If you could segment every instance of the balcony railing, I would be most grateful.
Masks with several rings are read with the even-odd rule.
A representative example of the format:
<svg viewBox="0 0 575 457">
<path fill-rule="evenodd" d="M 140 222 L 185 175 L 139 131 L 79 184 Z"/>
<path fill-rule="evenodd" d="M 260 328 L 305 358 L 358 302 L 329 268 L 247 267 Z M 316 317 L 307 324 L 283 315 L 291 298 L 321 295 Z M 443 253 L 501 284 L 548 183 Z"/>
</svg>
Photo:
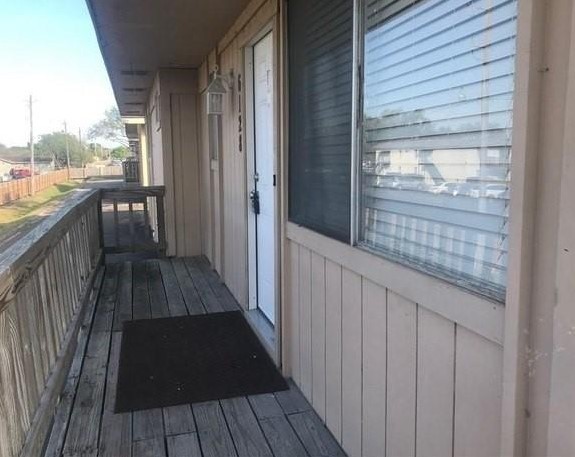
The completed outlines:
<svg viewBox="0 0 575 457">
<path fill-rule="evenodd" d="M 134 243 L 129 246 L 129 253 L 153 246 L 157 255 L 163 255 L 165 248 L 163 213 L 163 187 L 104 190 L 81 190 L 71 197 L 65 206 L 47 218 L 17 242 L 0 254 L 0 457 L 32 456 L 40 454 L 52 424 L 54 410 L 66 379 L 78 340 L 86 330 L 83 326 L 84 313 L 89 303 L 96 301 L 102 278 L 102 263 L 105 252 L 111 252 L 105 242 L 105 234 L 116 230 L 125 231 L 136 230 L 135 205 L 143 205 L 143 218 L 139 227 L 153 241 L 145 246 Z M 113 217 L 107 219 L 104 212 L 105 202 L 111 200 L 115 210 Z M 127 217 L 121 217 L 121 205 L 128 205 Z M 151 203 L 153 211 L 147 209 Z"/>
</svg>

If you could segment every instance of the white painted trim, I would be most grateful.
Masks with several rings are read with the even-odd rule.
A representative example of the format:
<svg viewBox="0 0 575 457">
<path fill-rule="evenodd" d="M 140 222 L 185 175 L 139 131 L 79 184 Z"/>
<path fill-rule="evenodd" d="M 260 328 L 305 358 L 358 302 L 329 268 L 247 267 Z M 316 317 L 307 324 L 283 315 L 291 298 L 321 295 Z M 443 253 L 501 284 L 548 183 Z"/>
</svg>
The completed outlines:
<svg viewBox="0 0 575 457">
<path fill-rule="evenodd" d="M 254 112 L 253 61 L 253 44 L 244 48 L 244 89 L 245 111 L 244 127 L 245 131 L 246 159 L 246 191 L 247 219 L 248 229 L 247 233 L 248 237 L 247 243 L 248 249 L 248 309 L 252 310 L 257 308 L 257 294 L 254 292 L 257 288 L 257 256 L 255 238 L 256 240 L 256 223 L 255 216 L 251 210 L 251 203 L 249 198 L 249 194 L 253 187 L 253 176 L 255 172 L 254 162 L 255 158 Z"/>
<path fill-rule="evenodd" d="M 275 336 L 274 359 L 277 365 L 281 367 L 282 356 L 281 345 L 281 334 L 282 318 L 281 309 L 282 281 L 283 241 L 281 228 L 282 224 L 282 213 L 281 206 L 284 178 L 283 180 L 280 140 L 280 94 L 282 89 L 279 84 L 280 78 L 279 54 L 280 42 L 276 14 L 272 19 L 251 37 L 244 48 L 244 93 L 245 116 L 244 121 L 247 166 L 246 185 L 246 195 L 248 207 L 248 306 L 249 310 L 257 309 L 257 303 L 253 299 L 251 292 L 256 285 L 255 280 L 256 276 L 255 247 L 249 241 L 255 239 L 255 219 L 250 211 L 249 190 L 253 180 L 254 166 L 255 140 L 254 135 L 253 78 L 253 69 L 248 72 L 248 64 L 253 62 L 253 48 L 258 42 L 269 34 L 272 34 L 273 57 L 274 115 L 274 172 L 276 176 L 275 197 L 276 202 L 275 215 L 275 255 L 276 259 L 275 274 L 276 289 L 275 298 L 275 320 L 274 324 Z"/>
<path fill-rule="evenodd" d="M 501 345 L 503 341 L 504 314 L 505 310 L 503 305 L 475 295 L 444 281 L 379 256 L 319 234 L 288 221 L 286 229 L 287 238 L 364 277 L 444 317 L 477 333 L 487 339 Z"/>
</svg>

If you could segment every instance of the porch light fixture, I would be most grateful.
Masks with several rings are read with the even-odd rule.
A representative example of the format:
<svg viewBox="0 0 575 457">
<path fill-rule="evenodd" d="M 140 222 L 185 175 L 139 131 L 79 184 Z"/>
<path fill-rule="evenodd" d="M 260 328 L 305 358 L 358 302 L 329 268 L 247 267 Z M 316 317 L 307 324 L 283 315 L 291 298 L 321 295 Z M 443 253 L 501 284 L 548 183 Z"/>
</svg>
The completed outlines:
<svg viewBox="0 0 575 457">
<path fill-rule="evenodd" d="M 228 85 L 224 77 L 220 74 L 218 74 L 218 70 L 216 66 L 216 70 L 212 74 L 212 80 L 206 91 L 207 95 L 207 115 L 223 115 L 223 97 L 228 91 L 226 87 Z"/>
</svg>

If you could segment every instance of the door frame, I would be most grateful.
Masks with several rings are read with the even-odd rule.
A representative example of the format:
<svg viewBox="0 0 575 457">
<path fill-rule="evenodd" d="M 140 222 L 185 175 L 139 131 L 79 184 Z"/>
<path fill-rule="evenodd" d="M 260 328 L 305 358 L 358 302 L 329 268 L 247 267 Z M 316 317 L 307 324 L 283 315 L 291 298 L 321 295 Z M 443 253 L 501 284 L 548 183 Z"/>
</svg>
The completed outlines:
<svg viewBox="0 0 575 457">
<path fill-rule="evenodd" d="M 271 33 L 272 38 L 273 98 L 273 158 L 276 183 L 274 190 L 275 209 L 274 213 L 274 238 L 275 270 L 274 274 L 275 288 L 275 321 L 273 327 L 273 339 L 269 339 L 269 332 L 261 328 L 256 317 L 250 321 L 260 335 L 277 364 L 281 365 L 281 250 L 281 199 L 281 166 L 279 154 L 279 109 L 280 105 L 278 77 L 278 39 L 275 17 L 252 36 L 243 48 L 244 90 L 245 117 L 244 122 L 246 153 L 246 185 L 245 194 L 247 209 L 247 235 L 248 307 L 247 312 L 261 313 L 257 308 L 257 301 L 253 294 L 257 287 L 257 265 L 255 216 L 252 212 L 249 193 L 252 189 L 255 164 L 255 126 L 253 57 L 255 45 Z"/>
</svg>

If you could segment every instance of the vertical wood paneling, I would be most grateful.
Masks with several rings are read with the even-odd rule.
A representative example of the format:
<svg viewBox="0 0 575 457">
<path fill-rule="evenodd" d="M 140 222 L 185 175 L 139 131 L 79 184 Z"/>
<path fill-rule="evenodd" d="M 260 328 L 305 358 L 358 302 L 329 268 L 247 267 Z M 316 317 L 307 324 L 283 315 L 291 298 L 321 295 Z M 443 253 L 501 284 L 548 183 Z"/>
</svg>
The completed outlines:
<svg viewBox="0 0 575 457">
<path fill-rule="evenodd" d="M 288 300 L 286 313 L 288 313 L 288 328 L 287 341 L 289 342 L 288 357 L 289 362 L 288 369 L 288 373 L 298 384 L 300 380 L 300 356 L 299 316 L 299 245 L 293 242 L 289 242 L 289 266 L 288 289 Z"/>
<path fill-rule="evenodd" d="M 303 393 L 311 403 L 312 399 L 312 340 L 311 309 L 311 254 L 310 250 L 300 245 L 299 252 L 299 301 L 300 305 L 299 310 L 300 348 L 300 386 Z"/>
<path fill-rule="evenodd" d="M 385 428 L 386 418 L 387 338 L 387 302 L 386 289 L 368 280 L 363 279 L 363 412 L 363 456 L 368 457 L 376 457 L 382 454 L 386 447 L 386 432 Z"/>
<path fill-rule="evenodd" d="M 342 446 L 350 457 L 357 457 L 361 455 L 362 441 L 362 281 L 360 275 L 343 268 L 342 275 Z"/>
<path fill-rule="evenodd" d="M 499 445 L 501 370 L 501 347 L 465 329 L 413 302 L 349 270 L 302 245 L 289 240 L 288 332 L 284 341 L 289 359 L 289 371 L 307 397 L 311 393 L 314 406 L 350 457 L 361 455 L 365 457 L 497 455 Z M 321 353 L 325 356 L 322 366 Z"/>
<path fill-rule="evenodd" d="M 311 314 L 312 342 L 312 384 L 313 406 L 321 418 L 325 421 L 326 385 L 326 354 L 325 350 L 326 334 L 326 307 L 325 258 L 317 254 L 312 252 L 311 263 L 311 282 L 312 286 L 311 295 Z"/>
<path fill-rule="evenodd" d="M 418 456 L 452 456 L 453 432 L 453 404 L 455 349 L 455 324 L 419 306 L 418 313 L 418 357 L 417 380 L 417 436 L 416 447 Z"/>
<path fill-rule="evenodd" d="M 225 101 L 224 113 L 222 117 L 222 145 L 219 169 L 223 169 L 223 187 L 224 267 L 223 276 L 232 293 L 242 306 L 247 306 L 247 207 L 245 176 L 246 171 L 245 154 L 239 151 L 239 135 L 238 131 L 240 111 L 240 106 L 238 100 L 238 86 L 235 82 L 236 74 L 243 73 L 242 64 L 242 55 L 235 42 L 220 55 L 220 63 L 222 74 L 234 75 L 234 83 L 232 88 L 226 96 Z"/>
<path fill-rule="evenodd" d="M 386 440 L 387 456 L 415 456 L 416 397 L 416 373 L 417 317 L 417 305 L 410 301 L 388 290 L 387 351 L 387 401 Z"/>
<path fill-rule="evenodd" d="M 455 416 L 454 455 L 459 457 L 472 456 L 484 456 L 499 455 L 501 422 L 502 362 L 503 355 L 501 347 L 458 325 L 456 331 Z"/>
<path fill-rule="evenodd" d="M 326 259 L 325 269 L 326 291 L 326 402 L 326 423 L 336 438 L 341 442 L 342 414 L 342 344 L 342 294 L 342 270 L 340 266 Z"/>
</svg>

